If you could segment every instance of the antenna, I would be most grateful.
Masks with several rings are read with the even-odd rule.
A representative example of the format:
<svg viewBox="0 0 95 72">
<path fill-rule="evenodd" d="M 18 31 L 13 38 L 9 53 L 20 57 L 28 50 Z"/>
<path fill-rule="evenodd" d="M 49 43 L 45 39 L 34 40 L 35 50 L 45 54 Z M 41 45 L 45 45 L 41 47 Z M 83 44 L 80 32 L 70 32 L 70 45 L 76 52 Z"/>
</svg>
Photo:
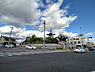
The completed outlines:
<svg viewBox="0 0 95 72">
<path fill-rule="evenodd" d="M 82 27 L 80 27 L 80 35 L 82 32 L 81 33 Z"/>
<path fill-rule="evenodd" d="M 52 29 L 50 27 L 50 33 L 52 33 Z"/>
</svg>

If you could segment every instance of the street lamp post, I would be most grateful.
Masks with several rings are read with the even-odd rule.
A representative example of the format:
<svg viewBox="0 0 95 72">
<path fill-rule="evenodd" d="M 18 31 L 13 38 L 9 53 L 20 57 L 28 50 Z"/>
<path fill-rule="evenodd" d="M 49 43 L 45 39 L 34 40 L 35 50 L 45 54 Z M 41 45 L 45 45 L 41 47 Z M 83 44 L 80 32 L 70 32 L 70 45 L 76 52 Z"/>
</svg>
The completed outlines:
<svg viewBox="0 0 95 72">
<path fill-rule="evenodd" d="M 11 28 L 9 39 L 9 45 L 10 43 L 11 36 L 13 28 L 14 27 L 9 27 Z"/>
<path fill-rule="evenodd" d="M 12 33 L 13 27 L 10 27 L 11 29 L 10 34 L 10 38 Z"/>
<path fill-rule="evenodd" d="M 45 19 L 43 23 L 44 25 L 44 33 L 43 44 L 43 48 L 45 48 L 45 26 L 46 22 Z"/>
</svg>

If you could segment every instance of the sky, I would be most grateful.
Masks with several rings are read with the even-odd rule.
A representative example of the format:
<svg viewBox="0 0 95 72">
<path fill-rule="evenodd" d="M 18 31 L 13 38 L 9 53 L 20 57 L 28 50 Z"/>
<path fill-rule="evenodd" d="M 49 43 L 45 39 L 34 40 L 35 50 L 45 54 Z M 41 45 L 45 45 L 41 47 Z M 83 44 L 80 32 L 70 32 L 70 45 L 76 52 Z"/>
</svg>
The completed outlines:
<svg viewBox="0 0 95 72">
<path fill-rule="evenodd" d="M 51 28 L 52 30 L 56 35 L 56 36 L 60 34 L 61 33 L 68 36 L 76 36 L 76 35 L 81 33 L 85 34 L 85 38 L 89 37 L 93 37 L 93 41 L 92 39 L 91 41 L 95 42 L 95 32 L 94 28 L 95 18 L 95 0 L 0 0 L 0 35 L 9 36 L 9 33 L 11 29 L 10 27 L 11 27 L 15 28 L 13 30 L 12 37 L 14 37 L 20 41 L 24 40 L 27 36 L 32 36 L 34 34 L 39 37 L 43 37 L 43 22 L 45 19 L 46 23 L 46 34 L 50 32 L 49 31 Z"/>
</svg>

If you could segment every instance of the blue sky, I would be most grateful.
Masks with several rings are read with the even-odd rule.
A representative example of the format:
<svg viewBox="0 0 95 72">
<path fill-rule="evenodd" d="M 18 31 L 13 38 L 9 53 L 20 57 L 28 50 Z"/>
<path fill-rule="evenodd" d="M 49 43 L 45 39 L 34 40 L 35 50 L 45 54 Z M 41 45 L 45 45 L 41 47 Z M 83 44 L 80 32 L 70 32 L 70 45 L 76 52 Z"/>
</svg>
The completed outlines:
<svg viewBox="0 0 95 72">
<path fill-rule="evenodd" d="M 65 1 L 59 0 L 28 0 L 30 1 L 26 0 L 20 0 L 22 1 L 17 0 L 11 1 L 13 0 L 2 0 L 4 1 L 0 1 L 0 28 L 3 26 L 10 25 L 12 25 L 16 27 L 17 28 L 24 28 L 24 26 L 26 30 L 23 30 L 19 29 L 21 30 L 20 34 L 22 31 L 26 31 L 25 32 L 29 30 L 39 30 L 38 27 L 41 29 L 43 29 L 43 26 L 41 24 L 41 20 L 45 19 L 47 22 L 47 30 L 49 31 L 50 28 L 52 28 L 52 30 L 59 30 L 55 33 L 58 33 L 60 29 L 61 30 L 63 31 L 65 29 L 66 32 L 78 33 L 79 35 L 80 31 L 80 26 L 81 28 L 81 33 L 87 34 L 90 33 L 95 33 L 94 25 L 95 21 L 95 0 L 63 0 Z M 61 15 L 61 17 L 57 17 L 60 16 L 60 13 L 64 13 L 64 8 L 65 6 L 69 6 L 66 10 L 65 8 L 67 14 Z M 88 37 L 90 36 L 95 37 L 95 34 L 91 35 L 85 37 Z M 42 19 L 42 14 L 44 14 L 44 16 Z M 58 19 L 59 22 L 55 21 Z M 25 24 L 29 24 L 29 26 L 27 25 Z M 1 30 L 3 30 L 4 29 L 0 29 Z M 22 33 L 21 35 L 23 35 Z M 50 15 L 52 16 L 49 16 Z M 61 18 L 62 17 L 64 18 Z M 55 19 L 52 19 L 53 18 Z M 67 23 L 64 23 L 65 22 Z M 10 29 L 9 30 L 10 32 Z"/>
<path fill-rule="evenodd" d="M 67 10 L 71 13 L 73 13 L 79 17 L 74 21 L 71 23 L 69 28 L 66 28 L 66 31 L 70 32 L 71 31 L 75 33 L 80 33 L 80 26 L 81 28 L 81 32 L 85 34 L 88 33 L 90 33 L 93 32 L 91 33 L 95 32 L 94 25 L 95 27 L 95 0 L 64 0 L 64 4 L 66 5 L 66 4 L 70 3 L 70 8 Z"/>
</svg>

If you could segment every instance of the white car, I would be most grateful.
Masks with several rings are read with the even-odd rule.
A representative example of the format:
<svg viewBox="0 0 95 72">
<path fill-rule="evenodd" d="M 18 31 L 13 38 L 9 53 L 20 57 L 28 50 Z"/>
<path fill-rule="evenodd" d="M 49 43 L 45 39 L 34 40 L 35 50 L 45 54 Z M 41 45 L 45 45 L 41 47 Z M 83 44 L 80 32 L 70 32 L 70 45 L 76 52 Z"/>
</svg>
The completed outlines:
<svg viewBox="0 0 95 72">
<path fill-rule="evenodd" d="M 34 46 L 28 45 L 27 44 L 26 49 L 36 49 L 36 47 Z"/>
<path fill-rule="evenodd" d="M 78 52 L 83 53 L 85 52 L 85 49 L 82 47 L 78 47 L 74 49 L 74 52 Z"/>
<path fill-rule="evenodd" d="M 5 47 L 9 48 L 13 48 L 15 46 L 12 44 L 6 44 Z"/>
</svg>

